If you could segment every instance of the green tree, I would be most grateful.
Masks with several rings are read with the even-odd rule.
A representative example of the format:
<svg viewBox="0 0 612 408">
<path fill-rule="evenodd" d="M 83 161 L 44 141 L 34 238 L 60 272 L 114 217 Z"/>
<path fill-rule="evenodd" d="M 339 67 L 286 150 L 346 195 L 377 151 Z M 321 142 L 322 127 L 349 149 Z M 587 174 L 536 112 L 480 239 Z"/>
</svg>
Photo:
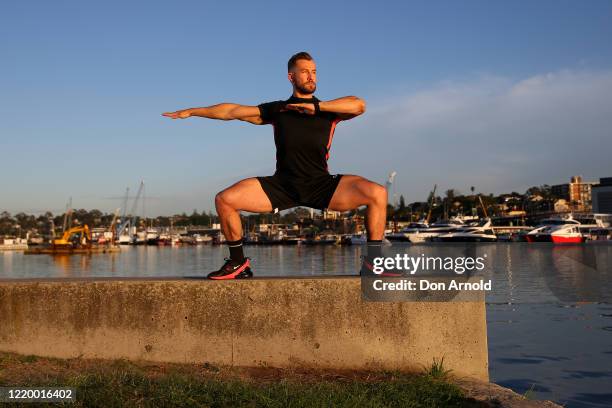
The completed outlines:
<svg viewBox="0 0 612 408">
<path fill-rule="evenodd" d="M 398 209 L 400 213 L 403 213 L 405 211 L 406 207 L 405 200 L 403 195 L 400 195 L 399 203 L 399 207 Z"/>
</svg>

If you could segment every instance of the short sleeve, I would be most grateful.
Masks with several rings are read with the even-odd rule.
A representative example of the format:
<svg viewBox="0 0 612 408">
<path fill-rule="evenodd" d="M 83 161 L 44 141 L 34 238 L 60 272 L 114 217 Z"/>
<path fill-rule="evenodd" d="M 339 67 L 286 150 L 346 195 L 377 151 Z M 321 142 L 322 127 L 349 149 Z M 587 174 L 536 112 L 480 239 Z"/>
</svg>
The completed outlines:
<svg viewBox="0 0 612 408">
<path fill-rule="evenodd" d="M 321 112 L 322 116 L 326 117 L 329 120 L 337 123 L 343 120 L 341 115 L 337 113 L 331 112 Z"/>
<path fill-rule="evenodd" d="M 260 116 L 264 123 L 271 123 L 275 121 L 278 114 L 284 107 L 286 103 L 285 101 L 276 101 L 272 102 L 263 103 L 258 106 L 260 112 Z"/>
</svg>

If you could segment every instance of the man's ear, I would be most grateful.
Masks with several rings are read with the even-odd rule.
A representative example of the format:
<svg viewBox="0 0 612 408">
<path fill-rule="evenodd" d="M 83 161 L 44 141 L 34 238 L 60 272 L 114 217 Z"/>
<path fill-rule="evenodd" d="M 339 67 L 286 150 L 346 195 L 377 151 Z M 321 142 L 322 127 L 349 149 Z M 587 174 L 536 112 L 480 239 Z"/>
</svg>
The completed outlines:
<svg viewBox="0 0 612 408">
<path fill-rule="evenodd" d="M 293 84 L 294 82 L 293 74 L 294 75 L 292 72 L 288 72 L 288 80 Z"/>
</svg>

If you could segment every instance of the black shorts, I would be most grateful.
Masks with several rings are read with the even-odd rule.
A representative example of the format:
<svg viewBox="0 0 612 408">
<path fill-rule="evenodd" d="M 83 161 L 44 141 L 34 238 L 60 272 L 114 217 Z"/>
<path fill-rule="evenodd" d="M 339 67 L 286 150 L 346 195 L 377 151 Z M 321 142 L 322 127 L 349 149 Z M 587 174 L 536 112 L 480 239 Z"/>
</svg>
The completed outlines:
<svg viewBox="0 0 612 408">
<path fill-rule="evenodd" d="M 325 175 L 317 176 L 307 180 L 298 180 L 276 174 L 272 176 L 257 177 L 264 191 L 268 197 L 273 207 L 273 212 L 277 212 L 286 209 L 299 206 L 303 206 L 318 209 L 327 209 L 334 193 L 342 176 L 341 174 L 333 175 L 329 174 Z"/>
</svg>

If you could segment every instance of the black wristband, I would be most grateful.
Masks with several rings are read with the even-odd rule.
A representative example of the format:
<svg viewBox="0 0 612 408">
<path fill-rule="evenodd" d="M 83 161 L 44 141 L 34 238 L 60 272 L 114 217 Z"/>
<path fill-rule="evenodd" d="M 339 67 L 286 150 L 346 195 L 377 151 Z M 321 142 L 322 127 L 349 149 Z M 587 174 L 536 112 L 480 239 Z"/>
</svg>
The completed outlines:
<svg viewBox="0 0 612 408">
<path fill-rule="evenodd" d="M 319 115 L 321 111 L 320 110 L 319 102 L 318 100 L 314 100 L 313 103 L 315 110 L 315 115 Z"/>
</svg>

